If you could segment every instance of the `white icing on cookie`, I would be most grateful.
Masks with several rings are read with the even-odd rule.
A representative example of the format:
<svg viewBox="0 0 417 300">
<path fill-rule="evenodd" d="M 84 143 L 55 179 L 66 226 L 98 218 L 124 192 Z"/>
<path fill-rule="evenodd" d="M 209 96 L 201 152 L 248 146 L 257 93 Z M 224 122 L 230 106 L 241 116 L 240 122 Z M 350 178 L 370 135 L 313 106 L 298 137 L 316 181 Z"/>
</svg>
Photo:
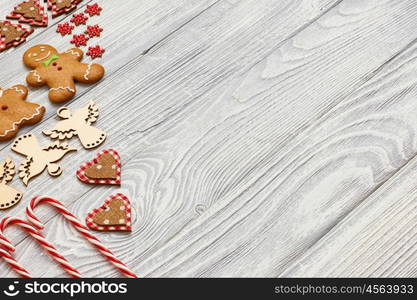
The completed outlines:
<svg viewBox="0 0 417 300">
<path fill-rule="evenodd" d="M 34 70 L 30 72 L 33 73 L 33 74 L 36 78 L 37 82 L 41 82 L 41 77 L 39 73 L 38 74 L 37 70 Z"/>
<path fill-rule="evenodd" d="M 90 62 L 87 67 L 87 69 L 84 75 L 84 79 L 88 81 L 89 79 L 88 77 L 90 73 L 92 65 L 92 62 Z"/>
<path fill-rule="evenodd" d="M 12 87 L 12 89 L 16 91 L 18 93 L 25 94 L 25 91 L 16 87 Z"/>
<path fill-rule="evenodd" d="M 68 86 L 64 87 L 62 87 L 50 88 L 50 91 L 55 90 L 67 90 L 71 92 L 74 92 L 75 94 L 75 90 Z"/>
<path fill-rule="evenodd" d="M 67 53 L 80 57 L 80 53 L 77 52 L 71 49 L 68 50 L 64 52 Z"/>
<path fill-rule="evenodd" d="M 24 117 L 18 121 L 13 123 L 12 126 L 12 128 L 5 131 L 4 134 L 0 134 L 0 137 L 3 137 L 8 135 L 9 133 L 17 130 L 19 125 L 21 125 L 24 121 L 28 121 L 35 117 L 36 116 L 41 114 L 42 112 L 42 107 L 43 106 L 39 105 L 38 106 L 35 113 L 29 117 Z"/>
</svg>

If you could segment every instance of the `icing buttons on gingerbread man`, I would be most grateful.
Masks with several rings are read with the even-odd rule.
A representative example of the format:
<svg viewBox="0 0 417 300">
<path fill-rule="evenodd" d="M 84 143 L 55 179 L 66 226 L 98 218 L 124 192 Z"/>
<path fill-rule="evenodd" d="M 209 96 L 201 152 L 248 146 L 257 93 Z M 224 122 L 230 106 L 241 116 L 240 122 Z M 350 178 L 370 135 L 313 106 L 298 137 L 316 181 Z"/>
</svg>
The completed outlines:
<svg viewBox="0 0 417 300">
<path fill-rule="evenodd" d="M 68 101 L 75 95 L 76 91 L 75 82 L 79 82 L 89 84 L 96 83 L 103 77 L 105 72 L 104 67 L 98 64 L 88 63 L 81 63 L 84 54 L 82 50 L 77 48 L 73 48 L 68 50 L 63 53 L 59 53 L 55 48 L 49 45 L 40 44 L 30 48 L 24 53 L 23 60 L 24 64 L 33 70 L 28 74 L 26 79 L 28 84 L 35 87 L 46 85 L 50 88 L 49 93 L 49 98 L 51 102 L 58 103 Z"/>
<path fill-rule="evenodd" d="M 27 125 L 32 125 L 40 121 L 44 115 L 45 109 L 43 106 L 25 101 L 27 97 L 28 91 L 26 87 L 21 85 L 16 85 L 11 88 L 6 90 L 0 89 L 0 141 L 7 140 L 14 137 L 22 126 Z"/>
</svg>

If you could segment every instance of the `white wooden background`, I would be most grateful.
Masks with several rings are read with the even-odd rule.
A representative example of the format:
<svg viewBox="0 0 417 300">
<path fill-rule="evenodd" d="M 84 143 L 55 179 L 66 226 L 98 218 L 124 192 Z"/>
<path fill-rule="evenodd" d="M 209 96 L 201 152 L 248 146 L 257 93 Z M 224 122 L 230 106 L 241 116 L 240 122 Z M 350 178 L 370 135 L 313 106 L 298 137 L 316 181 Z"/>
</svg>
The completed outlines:
<svg viewBox="0 0 417 300">
<path fill-rule="evenodd" d="M 417 0 L 403 0 L 97 0 L 104 8 L 102 16 L 90 21 L 104 26 L 103 37 L 96 41 L 107 49 L 102 62 L 107 71 L 105 79 L 97 85 L 80 87 L 77 97 L 67 105 L 77 109 L 95 98 L 102 110 L 97 126 L 107 131 L 109 138 L 102 148 L 114 147 L 121 153 L 123 162 L 123 184 L 121 188 L 87 186 L 74 177 L 77 167 L 96 153 L 82 150 L 63 159 L 64 174 L 55 180 L 44 174 L 33 181 L 26 190 L 16 178 L 12 185 L 25 191 L 24 201 L 1 215 L 21 215 L 32 196 L 46 194 L 61 200 L 81 219 L 113 192 L 124 192 L 135 205 L 133 234 L 103 233 L 97 236 L 142 277 L 317 276 L 371 276 L 394 277 L 417 276 Z M 37 210 L 47 223 L 45 234 L 86 277 L 113 277 L 121 275 L 99 255 L 51 208 L 41 207 Z M 70 49 L 69 37 L 63 38 L 55 32 L 57 23 L 71 17 L 63 16 L 52 21 L 48 28 L 37 29 L 23 46 L 0 54 L 0 86 L 7 87 L 23 82 L 28 71 L 20 61 L 25 49 L 39 43 L 49 43 L 61 50 Z M 30 238 L 13 228 L 6 232 L 17 246 L 16 256 L 36 277 L 60 277 L 65 275 Z M 49 140 L 40 133 L 55 124 L 57 107 L 47 102 L 47 88 L 30 89 L 29 99 L 47 106 L 47 113 L 42 123 L 22 131 L 37 134 L 45 145 Z M 18 163 L 23 158 L 10 151 L 10 143 L 1 143 L 0 158 L 11 156 Z M 18 1 L 3 0 L 0 15 L 6 15 Z M 16 276 L 0 261 L 0 275 L 6 277 Z M 84 0 L 78 11 L 94 1 Z M 75 138 L 71 143 L 80 146 Z"/>
</svg>

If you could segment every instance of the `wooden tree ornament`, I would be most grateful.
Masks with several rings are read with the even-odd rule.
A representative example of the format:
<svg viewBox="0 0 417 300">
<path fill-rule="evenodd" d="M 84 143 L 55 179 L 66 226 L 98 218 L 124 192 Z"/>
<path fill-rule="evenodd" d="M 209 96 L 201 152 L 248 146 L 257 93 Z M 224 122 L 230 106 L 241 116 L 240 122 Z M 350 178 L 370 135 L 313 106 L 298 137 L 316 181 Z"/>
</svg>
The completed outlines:
<svg viewBox="0 0 417 300">
<path fill-rule="evenodd" d="M 59 141 L 42 148 L 39 144 L 35 136 L 31 134 L 26 134 L 16 139 L 13 144 L 12 150 L 27 157 L 25 161 L 20 164 L 19 171 L 19 176 L 26 185 L 28 185 L 29 180 L 40 174 L 46 169 L 50 175 L 55 177 L 61 175 L 63 170 L 61 166 L 54 163 L 63 158 L 64 155 L 71 151 L 76 151 L 76 149 L 69 146 L 66 143 L 60 144 Z"/>
<path fill-rule="evenodd" d="M 94 148 L 102 144 L 106 138 L 106 134 L 101 130 L 91 126 L 95 122 L 97 121 L 99 115 L 99 111 L 98 107 L 94 101 L 90 101 L 89 105 L 76 111 L 73 115 L 68 107 L 63 107 L 58 110 L 57 114 L 62 120 L 51 130 L 46 130 L 42 132 L 46 135 L 49 136 L 53 139 L 58 139 L 60 140 L 69 139 L 78 134 L 81 143 L 85 149 L 89 149 Z"/>
<path fill-rule="evenodd" d="M 0 210 L 4 210 L 9 208 L 15 205 L 21 201 L 23 194 L 17 190 L 7 185 L 13 178 L 15 174 L 15 165 L 10 158 L 6 158 L 6 160 L 0 163 Z"/>
</svg>

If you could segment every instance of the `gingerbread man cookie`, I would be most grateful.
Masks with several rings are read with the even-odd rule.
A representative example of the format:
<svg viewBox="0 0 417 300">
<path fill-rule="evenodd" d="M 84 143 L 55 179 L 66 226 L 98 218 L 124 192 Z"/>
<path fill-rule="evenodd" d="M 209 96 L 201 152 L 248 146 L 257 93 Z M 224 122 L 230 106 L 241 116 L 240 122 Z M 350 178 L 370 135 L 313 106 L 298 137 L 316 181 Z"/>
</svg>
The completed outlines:
<svg viewBox="0 0 417 300">
<path fill-rule="evenodd" d="M 45 113 L 45 109 L 43 106 L 25 101 L 28 91 L 26 87 L 21 85 L 17 85 L 4 91 L 0 89 L 0 141 L 10 139 L 14 137 L 22 126 L 35 124 L 41 120 Z"/>
<path fill-rule="evenodd" d="M 49 97 L 50 101 L 57 103 L 68 101 L 74 96 L 76 92 L 75 81 L 83 83 L 95 83 L 103 77 L 105 71 L 102 65 L 90 63 L 86 64 L 80 62 L 84 55 L 83 51 L 77 48 L 73 48 L 68 50 L 63 53 L 59 53 L 55 48 L 49 45 L 40 44 L 30 48 L 24 53 L 23 60 L 26 66 L 33 69 L 26 78 L 29 85 L 36 87 L 47 85 L 49 86 Z"/>
</svg>

